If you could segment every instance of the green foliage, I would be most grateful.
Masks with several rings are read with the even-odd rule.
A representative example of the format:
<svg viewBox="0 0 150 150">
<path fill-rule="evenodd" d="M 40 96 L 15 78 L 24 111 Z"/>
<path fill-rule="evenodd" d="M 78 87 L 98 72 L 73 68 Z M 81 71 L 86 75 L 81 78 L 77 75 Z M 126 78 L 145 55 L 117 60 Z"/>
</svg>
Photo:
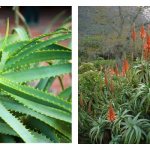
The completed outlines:
<svg viewBox="0 0 150 150">
<path fill-rule="evenodd" d="M 91 62 L 94 64 L 95 68 L 97 68 L 97 70 L 100 70 L 103 66 L 105 68 L 110 67 L 114 67 L 115 65 L 115 61 L 110 59 L 108 60 L 103 60 L 102 58 L 94 61 Z"/>
<path fill-rule="evenodd" d="M 79 113 L 78 114 L 79 118 L 78 122 L 79 128 L 79 135 L 80 133 L 79 139 L 79 143 L 83 143 L 84 144 L 86 140 L 86 143 L 91 143 L 91 140 L 89 138 L 89 132 L 86 131 L 90 131 L 90 130 L 92 126 L 91 127 L 91 123 L 90 119 L 91 121 L 90 115 L 86 112 L 88 111 L 84 111 L 84 109 L 79 107 Z"/>
<path fill-rule="evenodd" d="M 139 80 L 142 82 L 146 83 L 146 84 L 150 83 L 150 73 L 149 69 L 150 71 L 150 66 L 149 62 L 145 61 L 142 61 L 142 62 L 135 65 L 136 74 L 139 76 Z"/>
<path fill-rule="evenodd" d="M 122 129 L 122 137 L 125 145 L 126 144 L 137 144 L 143 141 L 145 141 L 145 140 L 147 137 L 146 132 L 149 127 L 150 129 L 150 124 L 149 120 L 145 119 L 140 119 L 138 118 L 140 114 L 138 114 L 138 115 L 133 118 L 133 117 L 126 118 L 124 123 L 121 124 L 123 125 L 121 131 Z"/>
<path fill-rule="evenodd" d="M 79 75 L 79 86 L 80 94 L 81 92 L 84 98 L 85 103 L 89 102 L 91 100 L 95 100 L 95 93 L 99 92 L 100 86 L 100 80 L 99 73 L 98 71 L 94 71 L 90 70 L 91 71 L 88 71 L 84 73 Z"/>
<path fill-rule="evenodd" d="M 5 38 L 0 40 L 3 45 L 1 46 L 0 71 L 0 119 L 0 142 L 16 142 L 39 143 L 48 143 L 71 142 L 71 86 L 63 90 L 58 96 L 48 92 L 54 80 L 58 77 L 71 73 L 71 49 L 67 48 L 60 44 L 61 41 L 67 40 L 71 38 L 71 34 L 70 30 L 64 29 L 57 30 L 51 33 L 44 34 L 38 37 L 34 38 L 29 38 L 27 34 L 23 28 L 19 27 L 20 28 L 15 28 L 13 34 L 11 35 L 6 34 Z M 38 82 L 36 86 L 30 86 L 29 83 L 31 84 L 36 81 Z M 8 40 L 15 35 L 20 40 L 16 40 L 16 38 L 11 38 L 11 41 Z M 43 66 L 41 62 L 47 62 L 47 66 Z M 7 28 L 7 34 L 8 32 L 8 26 Z"/>
<path fill-rule="evenodd" d="M 93 63 L 83 63 L 79 68 L 79 74 L 82 74 L 83 73 L 91 70 L 94 71 L 97 69 L 95 68 Z"/>
<path fill-rule="evenodd" d="M 150 143 L 149 133 L 150 125 L 150 87 L 149 72 L 150 74 L 149 65 L 149 61 L 142 60 L 140 61 L 138 60 L 131 64 L 125 76 L 123 76 L 121 68 L 117 75 L 107 71 L 107 75 L 105 72 L 105 69 L 98 69 L 94 71 L 88 71 L 84 73 L 79 75 L 79 94 L 82 95 L 82 100 L 84 103 L 84 105 L 79 105 L 79 137 L 85 135 L 82 140 L 85 144 L 88 140 L 92 143 L 98 143 L 125 144 Z M 108 116 L 109 104 L 112 103 L 116 117 L 114 121 L 109 121 Z M 92 102 L 90 106 L 91 111 L 89 113 L 89 103 L 92 98 Z M 105 73 L 107 76 L 108 84 L 105 83 Z M 104 63 L 101 68 L 107 68 Z M 112 64 L 107 67 L 112 68 Z M 99 60 L 103 62 L 103 60 Z M 84 142 L 84 138 L 86 139 Z"/>
<path fill-rule="evenodd" d="M 105 143 L 108 141 L 104 141 L 105 137 L 108 136 L 109 136 L 110 132 L 109 127 L 110 129 L 109 124 L 110 123 L 106 120 L 102 118 L 100 118 L 96 121 L 93 121 L 93 125 L 92 125 L 93 127 L 90 131 L 89 135 L 91 139 L 92 142 L 95 143 Z"/>
</svg>

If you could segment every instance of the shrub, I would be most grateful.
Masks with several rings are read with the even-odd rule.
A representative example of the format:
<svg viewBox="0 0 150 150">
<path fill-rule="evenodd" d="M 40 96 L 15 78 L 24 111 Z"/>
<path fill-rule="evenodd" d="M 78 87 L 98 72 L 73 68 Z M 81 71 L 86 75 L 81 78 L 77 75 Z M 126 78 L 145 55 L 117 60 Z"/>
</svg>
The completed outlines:
<svg viewBox="0 0 150 150">
<path fill-rule="evenodd" d="M 81 94 L 82 92 L 82 96 L 84 99 L 85 105 L 87 105 L 87 104 L 90 100 L 94 100 L 95 98 L 96 93 L 99 92 L 100 86 L 99 73 L 98 71 L 94 71 L 90 70 L 91 71 L 88 71 L 84 73 L 79 75 L 79 89 Z"/>
<path fill-rule="evenodd" d="M 93 71 L 97 70 L 96 69 L 93 63 L 85 63 L 81 64 L 81 66 L 79 68 L 79 74 L 81 74 L 91 70 Z"/>
</svg>

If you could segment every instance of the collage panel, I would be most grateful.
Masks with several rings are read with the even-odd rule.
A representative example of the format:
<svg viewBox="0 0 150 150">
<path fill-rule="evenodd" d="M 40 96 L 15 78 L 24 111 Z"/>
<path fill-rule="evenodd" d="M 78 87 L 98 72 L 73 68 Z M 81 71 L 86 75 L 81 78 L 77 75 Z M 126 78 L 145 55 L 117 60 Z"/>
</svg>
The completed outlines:
<svg viewBox="0 0 150 150">
<path fill-rule="evenodd" d="M 150 7 L 132 6 L 78 6 L 78 14 L 79 20 L 78 25 L 79 35 L 78 33 L 79 45 L 79 62 L 78 66 L 79 78 L 78 80 L 79 84 L 78 94 L 79 98 L 78 107 L 78 143 L 81 144 L 150 144 Z"/>
<path fill-rule="evenodd" d="M 148 0 L 127 1 L 115 0 L 37 0 L 0 0 L 0 150 L 11 150 L 9 149 L 22 150 L 32 149 L 41 150 L 51 149 L 58 150 L 78 150 L 83 149 L 87 150 L 104 149 L 118 150 L 127 149 L 148 149 L 150 142 L 150 4 Z"/>
<path fill-rule="evenodd" d="M 0 143 L 72 143 L 72 100 L 72 61 L 71 63 L 72 55 L 72 34 L 71 27 L 72 25 L 71 6 L 1 6 L 0 9 L 0 80 Z"/>
</svg>

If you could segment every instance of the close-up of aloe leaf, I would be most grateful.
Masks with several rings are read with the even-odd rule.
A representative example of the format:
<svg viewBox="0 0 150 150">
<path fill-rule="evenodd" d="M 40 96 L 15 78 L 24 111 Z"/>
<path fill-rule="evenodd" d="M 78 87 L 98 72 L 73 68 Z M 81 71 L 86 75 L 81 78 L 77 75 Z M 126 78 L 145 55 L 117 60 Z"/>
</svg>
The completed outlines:
<svg viewBox="0 0 150 150">
<path fill-rule="evenodd" d="M 58 29 L 52 32 L 41 35 L 34 38 L 30 37 L 24 28 L 19 26 L 14 28 L 10 34 L 9 21 L 8 19 L 7 22 L 6 33 L 4 37 L 0 39 L 0 108 L 0 143 L 61 143 L 70 143 L 72 139 L 71 138 L 72 117 L 71 116 L 72 112 L 71 97 L 71 86 L 66 87 L 64 88 L 63 84 L 62 79 L 64 75 L 71 75 L 71 60 L 72 50 L 68 46 L 64 46 L 63 42 L 67 40 L 71 41 L 71 31 L 68 29 Z M 49 90 L 56 78 L 59 82 L 62 89 L 58 94 L 54 93 Z"/>
</svg>

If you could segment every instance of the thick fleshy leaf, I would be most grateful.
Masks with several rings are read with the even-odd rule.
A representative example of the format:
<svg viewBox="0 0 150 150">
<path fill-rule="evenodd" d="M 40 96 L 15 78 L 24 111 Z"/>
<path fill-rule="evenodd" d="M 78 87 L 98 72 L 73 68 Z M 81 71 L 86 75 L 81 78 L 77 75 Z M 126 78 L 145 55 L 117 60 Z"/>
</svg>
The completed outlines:
<svg viewBox="0 0 150 150">
<path fill-rule="evenodd" d="M 71 64 L 69 63 L 67 64 L 61 64 L 49 66 L 44 67 L 40 67 L 31 69 L 26 69 L 22 71 L 12 72 L 8 73 L 4 73 L 3 76 L 10 80 L 17 82 L 25 82 L 39 79 L 49 77 L 53 77 L 61 75 L 70 73 L 71 71 Z"/>
<path fill-rule="evenodd" d="M 34 143 L 38 141 L 37 140 L 30 132 L 31 131 L 28 131 L 22 123 L 16 118 L 5 108 L 1 102 L 0 103 L 0 116 L 13 130 L 26 142 L 30 143 L 30 142 Z"/>
</svg>

